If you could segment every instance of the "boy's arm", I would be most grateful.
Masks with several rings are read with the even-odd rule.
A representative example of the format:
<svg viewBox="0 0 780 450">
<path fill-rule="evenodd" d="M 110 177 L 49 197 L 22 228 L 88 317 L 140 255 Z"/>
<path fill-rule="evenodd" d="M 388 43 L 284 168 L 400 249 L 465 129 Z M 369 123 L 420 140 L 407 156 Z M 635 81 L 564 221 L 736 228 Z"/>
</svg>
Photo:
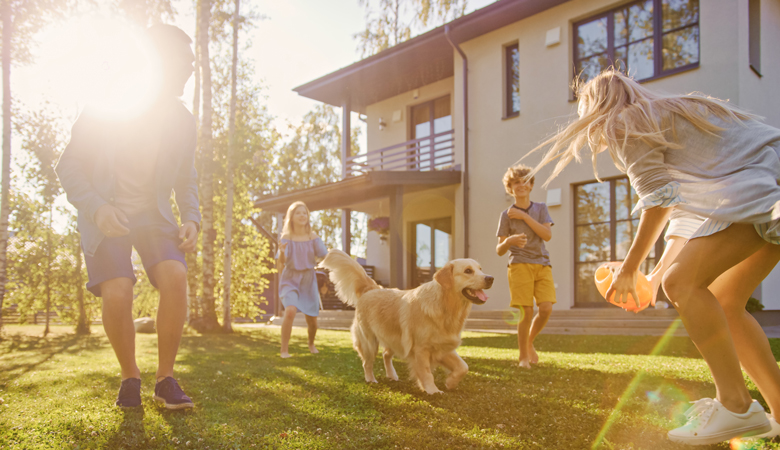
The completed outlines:
<svg viewBox="0 0 780 450">
<path fill-rule="evenodd" d="M 499 256 L 503 256 L 508 251 L 511 246 L 515 246 L 521 248 L 525 246 L 527 242 L 527 238 L 525 234 L 521 233 L 522 234 L 513 235 L 508 237 L 504 236 L 498 236 L 498 244 L 496 248 L 496 251 Z"/>
<path fill-rule="evenodd" d="M 197 174 L 194 164 L 195 149 L 196 143 L 196 135 L 193 118 L 192 127 L 187 127 L 188 138 L 188 142 L 180 168 L 174 186 L 175 200 L 178 206 L 180 213 L 180 220 L 182 224 L 189 222 L 193 222 L 198 230 L 200 229 L 201 215 L 199 209 Z"/>
<path fill-rule="evenodd" d="M 551 223 L 540 223 L 528 214 L 521 210 L 516 208 L 510 208 L 508 215 L 510 219 L 516 219 L 525 221 L 528 226 L 544 241 L 548 241 L 552 238 Z"/>
<path fill-rule="evenodd" d="M 89 141 L 95 138 L 97 124 L 93 123 L 87 115 L 83 114 L 73 124 L 70 141 L 64 150 L 56 166 L 55 171 L 66 194 L 69 202 L 75 206 L 77 210 L 90 220 L 95 222 L 95 214 L 100 207 L 109 203 L 100 196 L 91 183 L 86 172 L 86 164 L 94 157 L 90 153 L 90 148 L 96 144 Z"/>
</svg>

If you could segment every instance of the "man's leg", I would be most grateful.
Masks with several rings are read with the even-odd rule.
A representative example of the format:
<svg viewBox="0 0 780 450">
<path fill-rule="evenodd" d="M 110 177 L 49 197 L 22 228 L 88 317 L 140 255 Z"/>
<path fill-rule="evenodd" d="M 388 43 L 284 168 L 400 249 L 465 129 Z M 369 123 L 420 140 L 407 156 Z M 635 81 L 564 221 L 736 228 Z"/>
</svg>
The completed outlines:
<svg viewBox="0 0 780 450">
<path fill-rule="evenodd" d="M 158 359 L 157 382 L 167 377 L 173 377 L 175 361 L 180 343 L 184 324 L 186 320 L 187 310 L 187 280 L 185 267 L 179 260 L 167 260 L 159 263 L 150 268 L 160 293 L 160 299 L 157 316 L 156 325 L 158 337 Z"/>
<path fill-rule="evenodd" d="M 121 277 L 108 280 L 100 283 L 100 291 L 103 303 L 102 314 L 103 327 L 120 365 L 122 381 L 129 378 L 140 378 L 140 371 L 135 360 L 135 331 L 132 314 L 133 288 L 133 279 Z"/>
</svg>

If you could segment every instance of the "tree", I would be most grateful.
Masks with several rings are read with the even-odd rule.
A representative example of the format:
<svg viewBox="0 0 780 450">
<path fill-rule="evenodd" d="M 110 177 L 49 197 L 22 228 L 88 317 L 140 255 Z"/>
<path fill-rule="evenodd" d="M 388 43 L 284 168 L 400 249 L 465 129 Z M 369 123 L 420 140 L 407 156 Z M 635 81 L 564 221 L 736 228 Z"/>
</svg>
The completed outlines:
<svg viewBox="0 0 780 450">
<path fill-rule="evenodd" d="M 373 11 L 371 0 L 358 0 L 359 4 L 366 8 L 366 30 L 353 36 L 359 41 L 358 48 L 361 52 L 361 57 L 365 58 L 410 39 L 412 35 L 422 31 L 431 25 L 445 23 L 463 15 L 465 11 L 467 0 L 378 0 L 378 12 Z"/>
<path fill-rule="evenodd" d="M 12 63 L 19 64 L 29 63 L 32 59 L 31 50 L 34 35 L 49 21 L 59 16 L 71 6 L 69 0 L 1 0 L 0 14 L 2 18 L 2 48 L 0 54 L 2 61 L 3 93 L 3 109 L 2 168 L 0 188 L 0 328 L 2 324 L 2 312 L 7 276 L 7 260 L 6 256 L 9 236 L 8 230 L 10 211 L 10 188 L 12 117 L 12 105 L 10 76 Z"/>
</svg>

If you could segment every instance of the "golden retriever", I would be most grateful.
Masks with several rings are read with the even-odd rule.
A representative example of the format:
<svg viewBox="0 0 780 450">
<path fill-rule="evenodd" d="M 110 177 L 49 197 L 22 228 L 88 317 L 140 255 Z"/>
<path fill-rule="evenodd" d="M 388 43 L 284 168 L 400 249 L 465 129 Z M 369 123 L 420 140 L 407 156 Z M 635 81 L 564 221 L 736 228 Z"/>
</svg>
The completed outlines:
<svg viewBox="0 0 780 450">
<path fill-rule="evenodd" d="M 450 371 L 445 384 L 448 389 L 454 389 L 468 370 L 468 366 L 455 351 L 461 342 L 460 334 L 473 304 L 484 304 L 488 298 L 482 290 L 491 288 L 494 278 L 483 273 L 478 262 L 471 259 L 460 259 L 451 261 L 434 274 L 433 280 L 412 290 L 384 289 L 367 276 L 363 268 L 347 254 L 339 250 L 331 250 L 320 265 L 330 270 L 330 279 L 334 283 L 338 297 L 345 303 L 355 307 L 355 315 L 351 330 L 353 345 L 362 360 L 366 382 L 376 382 L 373 371 L 373 365 L 380 343 L 384 348 L 383 357 L 387 377 L 397 381 L 398 377 L 392 363 L 392 358 L 395 354 L 409 363 L 411 377 L 428 394 L 442 393 L 435 384 L 432 372 L 439 365 Z"/>
</svg>

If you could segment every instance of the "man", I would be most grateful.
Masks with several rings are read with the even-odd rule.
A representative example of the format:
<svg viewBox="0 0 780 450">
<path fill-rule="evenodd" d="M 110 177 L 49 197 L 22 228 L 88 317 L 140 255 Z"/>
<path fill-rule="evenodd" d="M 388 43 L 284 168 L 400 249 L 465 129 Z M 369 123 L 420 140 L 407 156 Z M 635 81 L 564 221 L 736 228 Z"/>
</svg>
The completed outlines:
<svg viewBox="0 0 780 450">
<path fill-rule="evenodd" d="M 69 200 L 78 210 L 78 224 L 89 277 L 87 289 L 103 299 L 103 326 L 120 365 L 122 380 L 116 404 L 121 407 L 141 406 L 140 372 L 135 359 L 135 332 L 132 314 L 134 276 L 131 254 L 133 246 L 141 257 L 147 276 L 160 293 L 156 326 L 158 335 L 158 365 L 154 399 L 171 409 L 191 408 L 195 406 L 173 377 L 174 365 L 187 312 L 185 252 L 193 252 L 196 247 L 200 218 L 194 157 L 196 138 L 195 120 L 179 99 L 187 81 L 193 72 L 194 55 L 190 46 L 192 41 L 180 28 L 167 25 L 155 25 L 147 30 L 162 76 L 154 101 L 142 113 L 120 120 L 88 109 L 83 112 L 73 126 L 71 139 L 55 169 Z M 172 190 L 179 210 L 181 225 L 177 225 L 170 203 Z"/>
</svg>

